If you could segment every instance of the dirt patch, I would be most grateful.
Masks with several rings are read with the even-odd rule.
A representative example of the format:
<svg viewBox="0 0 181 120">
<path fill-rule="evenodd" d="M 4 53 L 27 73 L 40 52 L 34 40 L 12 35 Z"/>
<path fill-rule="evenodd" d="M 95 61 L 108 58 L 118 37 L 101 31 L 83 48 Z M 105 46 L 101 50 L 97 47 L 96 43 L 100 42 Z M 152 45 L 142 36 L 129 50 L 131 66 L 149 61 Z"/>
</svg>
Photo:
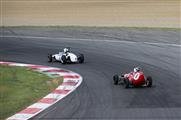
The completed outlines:
<svg viewBox="0 0 181 120">
<path fill-rule="evenodd" d="M 180 0 L 112 0 L 114 1 L 106 0 L 95 0 L 91 1 L 87 0 L 54 0 L 50 1 L 44 0 L 19 0 L 21 1 L 13 0 L 1 0 L 1 25 L 7 26 L 16 25 L 42 25 L 40 26 L 49 25 L 71 25 L 94 26 L 130 26 L 135 27 L 139 26 L 144 27 L 172 27 L 176 28 L 180 27 Z"/>
</svg>

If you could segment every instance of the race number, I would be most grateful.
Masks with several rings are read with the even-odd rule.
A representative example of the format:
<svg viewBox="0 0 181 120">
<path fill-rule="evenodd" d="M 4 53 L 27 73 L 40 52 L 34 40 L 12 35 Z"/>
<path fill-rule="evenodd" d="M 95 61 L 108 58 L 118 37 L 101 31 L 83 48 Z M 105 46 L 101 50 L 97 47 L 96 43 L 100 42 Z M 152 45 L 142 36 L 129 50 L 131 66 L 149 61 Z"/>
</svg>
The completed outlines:
<svg viewBox="0 0 181 120">
<path fill-rule="evenodd" d="M 138 80 L 140 75 L 141 74 L 137 73 L 134 75 L 134 80 Z"/>
</svg>

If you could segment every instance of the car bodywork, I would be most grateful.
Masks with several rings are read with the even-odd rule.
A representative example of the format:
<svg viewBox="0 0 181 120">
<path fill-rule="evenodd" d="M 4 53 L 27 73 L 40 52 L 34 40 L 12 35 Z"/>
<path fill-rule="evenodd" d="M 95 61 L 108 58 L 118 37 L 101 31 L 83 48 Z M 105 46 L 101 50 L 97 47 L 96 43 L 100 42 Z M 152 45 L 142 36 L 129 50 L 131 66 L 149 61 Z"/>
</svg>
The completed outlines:
<svg viewBox="0 0 181 120">
<path fill-rule="evenodd" d="M 70 52 L 66 53 L 62 52 L 57 53 L 59 54 L 55 54 L 51 55 L 53 54 L 48 55 L 48 62 L 50 62 L 57 61 L 63 63 L 61 64 L 70 63 L 83 63 L 84 61 L 84 55 L 82 54 L 78 54 L 78 55 L 74 53 Z"/>
<path fill-rule="evenodd" d="M 152 85 L 152 77 L 150 76 L 146 77 L 143 72 L 139 71 L 140 72 L 131 72 L 127 74 L 118 75 L 114 75 L 113 78 L 114 84 L 116 85 L 120 84 L 124 86 L 125 88 L 134 87 L 151 87 Z"/>
</svg>

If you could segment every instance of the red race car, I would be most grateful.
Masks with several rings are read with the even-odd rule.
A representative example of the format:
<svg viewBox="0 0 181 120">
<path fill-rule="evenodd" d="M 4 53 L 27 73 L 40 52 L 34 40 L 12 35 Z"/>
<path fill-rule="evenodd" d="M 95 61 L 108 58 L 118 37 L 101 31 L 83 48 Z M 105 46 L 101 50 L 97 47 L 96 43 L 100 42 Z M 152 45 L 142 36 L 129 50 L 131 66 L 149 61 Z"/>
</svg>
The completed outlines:
<svg viewBox="0 0 181 120">
<path fill-rule="evenodd" d="M 113 76 L 113 80 L 115 85 L 122 84 L 125 88 L 134 87 L 151 87 L 152 85 L 152 77 L 150 76 L 146 77 L 139 67 L 135 67 L 137 68 L 134 68 L 134 71 L 127 74 L 119 75 L 115 75 Z"/>
</svg>

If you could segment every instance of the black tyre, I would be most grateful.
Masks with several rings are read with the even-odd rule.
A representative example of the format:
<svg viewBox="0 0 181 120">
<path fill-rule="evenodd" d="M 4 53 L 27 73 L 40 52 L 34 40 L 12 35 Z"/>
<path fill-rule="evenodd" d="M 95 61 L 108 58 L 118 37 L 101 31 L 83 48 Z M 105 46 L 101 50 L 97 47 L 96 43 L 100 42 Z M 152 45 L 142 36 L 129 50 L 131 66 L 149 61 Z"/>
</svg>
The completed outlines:
<svg viewBox="0 0 181 120">
<path fill-rule="evenodd" d="M 78 62 L 80 63 L 84 63 L 84 55 L 82 54 L 80 54 L 78 58 Z"/>
<path fill-rule="evenodd" d="M 118 75 L 114 75 L 113 77 L 114 85 L 118 85 L 119 80 L 119 76 Z"/>
<path fill-rule="evenodd" d="M 52 62 L 52 54 L 51 54 L 49 55 L 48 56 L 48 62 Z"/>
<path fill-rule="evenodd" d="M 124 79 L 124 88 L 129 88 L 130 84 L 129 79 L 125 78 L 127 79 Z"/>
<path fill-rule="evenodd" d="M 66 64 L 67 60 L 66 61 L 66 56 L 64 55 L 62 55 L 61 60 L 62 60 L 62 64 Z"/>
<path fill-rule="evenodd" d="M 146 82 L 146 86 L 148 87 L 152 87 L 152 77 L 150 76 L 148 76 Z"/>
</svg>

